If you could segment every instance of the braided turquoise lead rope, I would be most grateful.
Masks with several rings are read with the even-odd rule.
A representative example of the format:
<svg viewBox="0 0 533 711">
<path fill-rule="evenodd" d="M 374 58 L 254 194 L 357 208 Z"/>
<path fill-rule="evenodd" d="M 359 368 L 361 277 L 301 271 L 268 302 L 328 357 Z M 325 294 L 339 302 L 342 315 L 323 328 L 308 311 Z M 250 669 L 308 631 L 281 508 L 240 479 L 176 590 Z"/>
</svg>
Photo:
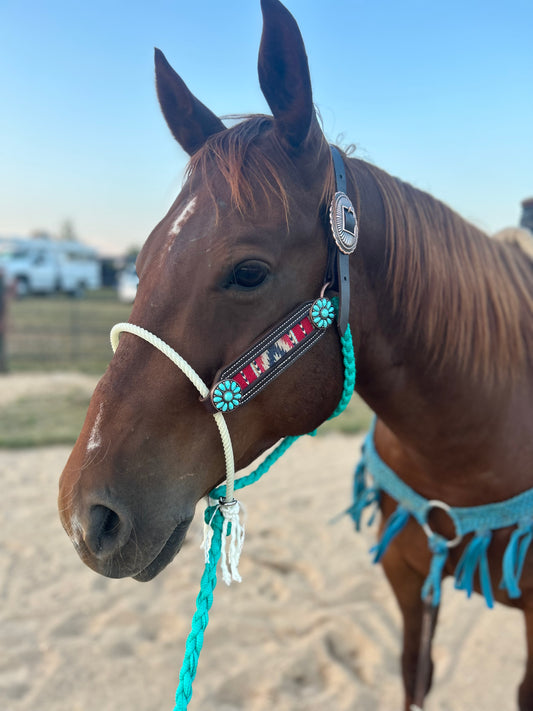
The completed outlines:
<svg viewBox="0 0 533 711">
<path fill-rule="evenodd" d="M 200 590 L 196 602 L 196 610 L 192 619 L 191 630 L 187 639 L 184 657 L 179 676 L 179 683 L 176 693 L 174 711 L 186 711 L 192 696 L 192 685 L 195 678 L 200 654 L 203 645 L 204 635 L 209 619 L 209 611 L 213 603 L 213 593 L 217 583 L 216 571 L 222 548 L 222 538 L 223 516 L 218 506 L 210 506 L 205 509 L 204 520 L 214 530 L 209 554 L 201 580 Z M 350 325 L 341 338 L 341 343 L 344 366 L 344 381 L 343 390 L 339 404 L 328 420 L 340 415 L 348 405 L 354 390 L 356 377 L 356 366 Z M 270 468 L 289 448 L 300 436 L 288 436 L 265 459 L 253 473 L 235 480 L 235 491 L 253 483 L 262 477 Z M 210 491 L 210 498 L 217 499 L 225 495 L 225 484 Z"/>
</svg>

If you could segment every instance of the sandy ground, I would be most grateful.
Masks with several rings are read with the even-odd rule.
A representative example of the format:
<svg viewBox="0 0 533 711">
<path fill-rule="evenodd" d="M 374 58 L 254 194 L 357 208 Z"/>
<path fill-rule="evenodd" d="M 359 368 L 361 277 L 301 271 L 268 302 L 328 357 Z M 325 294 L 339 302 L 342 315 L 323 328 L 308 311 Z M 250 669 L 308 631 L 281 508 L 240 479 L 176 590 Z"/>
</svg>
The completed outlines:
<svg viewBox="0 0 533 711">
<path fill-rule="evenodd" d="M 262 481 L 240 493 L 248 511 L 247 538 L 241 564 L 242 584 L 218 586 L 189 710 L 194 711 L 400 711 L 402 694 L 398 673 L 401 627 L 396 606 L 380 568 L 371 565 L 367 551 L 373 540 L 373 530 L 357 535 L 346 516 L 333 526 L 329 521 L 349 504 L 353 464 L 357 457 L 360 439 L 335 436 L 301 439 Z M 82 565 L 62 529 L 56 511 L 57 480 L 68 455 L 67 447 L 0 452 L 1 505 L 0 552 L 0 711 L 151 711 L 172 710 L 178 673 L 203 566 L 198 515 L 180 556 L 151 583 L 104 579 Z M 447 584 L 435 648 L 437 667 L 434 687 L 426 711 L 504 711 L 516 708 L 514 700 L 526 657 L 521 614 L 501 607 L 489 612 L 479 598 L 468 601 Z M 0 406 L 28 386 L 28 379 L 9 377 L 0 381 Z"/>
</svg>

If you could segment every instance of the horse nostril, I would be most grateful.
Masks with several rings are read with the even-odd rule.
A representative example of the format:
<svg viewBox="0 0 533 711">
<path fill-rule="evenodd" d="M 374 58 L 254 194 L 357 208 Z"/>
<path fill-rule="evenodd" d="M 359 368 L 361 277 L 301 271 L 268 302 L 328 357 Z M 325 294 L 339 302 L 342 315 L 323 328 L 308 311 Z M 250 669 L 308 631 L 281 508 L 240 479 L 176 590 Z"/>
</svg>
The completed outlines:
<svg viewBox="0 0 533 711">
<path fill-rule="evenodd" d="M 85 542 L 90 551 L 97 557 L 106 557 L 113 554 L 129 537 L 131 526 L 113 510 L 103 505 L 98 504 L 91 506 L 89 514 L 89 524 L 85 538 Z"/>
</svg>

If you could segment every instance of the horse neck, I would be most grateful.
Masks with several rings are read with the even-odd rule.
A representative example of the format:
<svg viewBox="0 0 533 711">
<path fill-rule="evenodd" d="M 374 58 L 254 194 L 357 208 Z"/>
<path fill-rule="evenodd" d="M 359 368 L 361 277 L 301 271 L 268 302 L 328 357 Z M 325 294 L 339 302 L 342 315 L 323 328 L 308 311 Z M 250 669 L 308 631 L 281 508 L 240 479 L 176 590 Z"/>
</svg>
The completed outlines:
<svg viewBox="0 0 533 711">
<path fill-rule="evenodd" d="M 480 374 L 475 377 L 454 357 L 438 358 L 440 339 L 445 339 L 447 328 L 461 328 L 462 324 L 447 322 L 444 310 L 428 315 L 427 310 L 433 307 L 425 301 L 423 279 L 432 277 L 423 271 L 429 264 L 417 263 L 418 283 L 395 284 L 391 259 L 420 260 L 423 249 L 411 242 L 420 238 L 422 229 L 428 229 L 427 219 L 416 224 L 414 205 L 405 205 L 406 215 L 396 215 L 394 225 L 390 225 L 391 213 L 384 191 L 395 179 L 360 161 L 353 161 L 350 167 L 355 183 L 352 187 L 359 207 L 360 227 L 359 253 L 352 266 L 354 290 L 352 301 L 353 324 L 357 342 L 358 381 L 357 390 L 382 420 L 403 439 L 409 441 L 416 449 L 424 441 L 432 449 L 435 441 L 441 441 L 444 427 L 453 439 L 455 432 L 458 440 L 490 432 L 491 419 L 499 416 L 488 404 L 494 399 L 494 386 Z M 438 248 L 444 250 L 446 246 L 441 222 L 448 208 L 398 181 L 398 185 L 407 188 L 411 200 L 422 199 L 425 216 L 435 212 L 434 239 L 444 241 Z M 449 274 L 442 279 L 441 301 L 445 304 L 457 284 L 457 275 Z M 422 319 L 435 318 L 434 329 L 413 327 L 413 308 Z M 460 219 L 450 211 L 450 224 L 461 226 Z M 473 240 L 484 239 L 481 233 L 475 233 Z M 424 342 L 424 338 L 434 338 L 436 343 Z M 409 230 L 409 236 L 398 233 L 403 229 Z M 400 249 L 414 250 L 400 255 Z M 391 238 L 392 228 L 397 233 Z"/>
</svg>

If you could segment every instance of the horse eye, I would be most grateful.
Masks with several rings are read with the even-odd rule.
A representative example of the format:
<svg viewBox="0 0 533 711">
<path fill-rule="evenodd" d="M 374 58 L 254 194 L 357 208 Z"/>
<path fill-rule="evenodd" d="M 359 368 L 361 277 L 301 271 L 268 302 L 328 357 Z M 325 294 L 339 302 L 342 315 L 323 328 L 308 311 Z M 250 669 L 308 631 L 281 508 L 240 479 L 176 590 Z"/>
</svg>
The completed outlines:
<svg viewBox="0 0 533 711">
<path fill-rule="evenodd" d="M 227 283 L 227 287 L 237 287 L 243 289 L 254 289 L 261 285 L 265 280 L 269 273 L 269 268 L 265 263 L 254 260 L 239 263 L 233 270 Z"/>
</svg>

